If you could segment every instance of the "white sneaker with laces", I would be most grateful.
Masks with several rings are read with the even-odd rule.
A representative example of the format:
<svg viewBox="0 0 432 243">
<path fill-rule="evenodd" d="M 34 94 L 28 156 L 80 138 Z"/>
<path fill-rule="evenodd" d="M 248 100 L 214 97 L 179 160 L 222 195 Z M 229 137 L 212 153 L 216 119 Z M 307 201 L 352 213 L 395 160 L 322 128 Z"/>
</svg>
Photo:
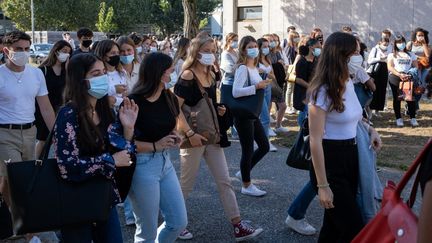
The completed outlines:
<svg viewBox="0 0 432 243">
<path fill-rule="evenodd" d="M 241 193 L 245 195 L 253 196 L 258 197 L 264 196 L 266 193 L 266 191 L 261 190 L 257 188 L 254 184 L 251 183 L 247 188 L 246 188 L 242 186 Z"/>
<path fill-rule="evenodd" d="M 316 233 L 317 231 L 314 227 L 307 222 L 304 218 L 299 220 L 296 220 L 291 217 L 290 218 L 289 214 L 285 221 L 285 223 L 288 227 L 297 232 L 303 235 L 312 235 Z"/>
<path fill-rule="evenodd" d="M 269 151 L 272 152 L 277 152 L 278 150 L 270 141 L 269 143 L 269 148 L 270 146 Z"/>
<path fill-rule="evenodd" d="M 268 135 L 269 133 L 269 137 L 274 137 L 278 135 L 272 130 L 274 129 L 269 128 Z"/>
<path fill-rule="evenodd" d="M 404 126 L 402 118 L 400 118 L 396 120 L 396 123 L 397 127 L 403 127 Z"/>
<path fill-rule="evenodd" d="M 280 127 L 275 128 L 274 131 L 277 133 L 285 133 L 289 132 L 288 128 L 280 126 Z"/>
<path fill-rule="evenodd" d="M 418 127 L 419 125 L 416 119 L 417 118 L 411 118 L 410 122 L 412 127 Z"/>
</svg>

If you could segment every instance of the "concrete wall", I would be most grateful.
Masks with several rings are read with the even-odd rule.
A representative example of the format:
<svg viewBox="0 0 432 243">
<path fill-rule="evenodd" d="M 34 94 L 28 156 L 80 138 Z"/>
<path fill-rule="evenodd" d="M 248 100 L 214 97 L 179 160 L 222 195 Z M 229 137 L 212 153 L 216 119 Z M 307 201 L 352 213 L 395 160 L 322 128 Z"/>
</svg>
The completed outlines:
<svg viewBox="0 0 432 243">
<path fill-rule="evenodd" d="M 266 33 L 276 33 L 286 38 L 286 28 L 291 25 L 295 25 L 300 33 L 309 33 L 313 27 L 320 27 L 326 36 L 335 31 L 340 30 L 341 26 L 346 25 L 351 26 L 354 31 L 359 33 L 363 41 L 371 45 L 377 41 L 380 36 L 381 30 L 388 28 L 397 34 L 401 33 L 408 36 L 411 30 L 419 26 L 428 29 L 432 30 L 432 0 L 258 0 L 223 0 L 224 18 L 224 34 L 233 31 L 237 31 L 241 36 L 247 34 L 258 37 Z M 259 5 L 263 6 L 262 21 L 237 21 L 237 6 L 256 6 Z M 251 25 L 256 32 L 253 32 L 243 26 Z"/>
</svg>

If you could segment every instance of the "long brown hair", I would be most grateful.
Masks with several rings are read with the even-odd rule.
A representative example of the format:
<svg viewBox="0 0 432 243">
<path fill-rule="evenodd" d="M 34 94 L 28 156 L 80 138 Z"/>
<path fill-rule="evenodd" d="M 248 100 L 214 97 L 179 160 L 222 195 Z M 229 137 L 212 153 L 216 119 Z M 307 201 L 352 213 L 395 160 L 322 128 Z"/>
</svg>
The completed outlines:
<svg viewBox="0 0 432 243">
<path fill-rule="evenodd" d="M 256 39 L 254 37 L 250 36 L 245 36 L 240 40 L 239 47 L 239 57 L 237 63 L 236 68 L 241 65 L 247 65 L 247 59 L 248 59 L 246 47 L 250 42 L 254 42 L 257 43 Z M 257 65 L 259 60 L 259 56 L 255 58 L 254 63 L 255 67 Z"/>
<path fill-rule="evenodd" d="M 357 40 L 353 35 L 341 32 L 335 32 L 329 36 L 326 40 L 314 72 L 314 74 L 307 92 L 309 97 L 315 102 L 317 101 L 318 92 L 321 87 L 326 87 L 327 95 L 330 99 L 329 111 L 335 110 L 340 113 L 345 110 L 342 97 L 346 87 L 345 84 L 349 77 L 348 64 L 349 58 L 357 50 Z"/>
<path fill-rule="evenodd" d="M 101 59 L 104 60 L 105 56 L 110 52 L 113 47 L 113 46 L 117 46 L 117 47 L 120 52 L 120 48 L 119 46 L 115 41 L 111 40 L 103 40 L 99 42 L 95 50 L 95 55 Z M 123 68 L 120 62 L 115 68 L 120 74 L 123 74 Z M 104 62 L 106 66 L 106 61 L 104 61 Z"/>
<path fill-rule="evenodd" d="M 49 53 L 47 58 L 40 64 L 40 67 L 46 66 L 47 67 L 51 67 L 55 65 L 58 59 L 57 56 L 57 52 L 64 48 L 66 46 L 70 48 L 69 55 L 72 55 L 72 48 L 70 44 L 67 41 L 63 40 L 59 40 L 54 44 Z M 65 63 L 62 63 L 62 69 L 64 69 L 66 61 Z"/>
<path fill-rule="evenodd" d="M 184 38 L 184 37 L 179 40 L 177 48 L 177 52 L 175 53 L 174 60 L 174 65 L 176 65 L 179 60 L 182 59 L 184 60 L 187 56 L 188 50 L 190 45 L 190 41 L 188 38 Z"/>
<path fill-rule="evenodd" d="M 193 39 L 192 39 L 187 57 L 182 67 L 182 71 L 190 69 L 198 62 L 199 62 L 198 59 L 199 51 L 203 45 L 204 46 L 206 43 L 210 42 L 214 44 L 214 40 L 211 37 L 207 36 L 203 36 L 201 37 L 197 37 Z M 211 65 L 207 67 L 207 72 L 208 77 L 208 81 L 212 75 L 212 67 Z"/>
<path fill-rule="evenodd" d="M 231 32 L 227 34 L 225 38 L 225 44 L 223 48 L 225 50 L 227 50 L 228 49 L 230 45 L 229 43 L 238 36 L 236 33 Z"/>
</svg>

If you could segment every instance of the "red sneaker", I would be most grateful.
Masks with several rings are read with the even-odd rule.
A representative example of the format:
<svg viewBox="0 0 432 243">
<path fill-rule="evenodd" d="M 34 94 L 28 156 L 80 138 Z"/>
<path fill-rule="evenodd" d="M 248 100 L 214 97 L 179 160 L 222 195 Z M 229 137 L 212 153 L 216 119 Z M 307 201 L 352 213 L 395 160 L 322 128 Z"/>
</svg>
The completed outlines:
<svg viewBox="0 0 432 243">
<path fill-rule="evenodd" d="M 244 220 L 243 220 L 238 223 L 232 226 L 234 227 L 235 239 L 237 241 L 242 241 L 251 239 L 257 237 L 261 232 L 262 234 L 263 230 L 262 228 L 255 228 L 249 224 L 249 223 Z"/>
</svg>

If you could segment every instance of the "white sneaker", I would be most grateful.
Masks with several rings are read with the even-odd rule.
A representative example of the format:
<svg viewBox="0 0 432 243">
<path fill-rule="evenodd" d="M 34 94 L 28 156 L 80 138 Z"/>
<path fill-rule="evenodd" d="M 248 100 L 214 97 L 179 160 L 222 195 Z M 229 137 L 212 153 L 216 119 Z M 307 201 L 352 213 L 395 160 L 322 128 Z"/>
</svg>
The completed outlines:
<svg viewBox="0 0 432 243">
<path fill-rule="evenodd" d="M 268 132 L 269 136 L 270 137 L 274 137 L 278 135 L 272 130 L 274 129 L 269 128 Z"/>
<path fill-rule="evenodd" d="M 299 220 L 296 220 L 292 218 L 288 215 L 288 216 L 285 221 L 285 223 L 288 227 L 297 232 L 303 235 L 312 235 L 316 233 L 317 231 L 314 227 L 307 222 L 304 218 Z"/>
<path fill-rule="evenodd" d="M 280 127 L 275 128 L 274 131 L 277 133 L 285 133 L 289 132 L 288 128 L 280 126 Z"/>
<path fill-rule="evenodd" d="M 286 113 L 291 114 L 295 114 L 296 112 L 297 111 L 293 108 L 288 108 L 290 109 L 287 109 Z"/>
<path fill-rule="evenodd" d="M 266 191 L 261 190 L 257 188 L 254 184 L 251 183 L 247 188 L 246 188 L 242 186 L 241 193 L 247 195 L 258 197 L 264 196 L 266 193 Z"/>
<path fill-rule="evenodd" d="M 410 122 L 412 127 L 418 127 L 419 125 L 416 119 L 417 118 L 411 118 Z"/>
<path fill-rule="evenodd" d="M 269 143 L 269 148 L 270 146 L 269 151 L 272 152 L 277 152 L 278 151 L 276 147 L 270 142 Z"/>
<path fill-rule="evenodd" d="M 241 171 L 237 171 L 239 172 L 236 172 L 235 177 L 236 177 L 240 180 L 242 180 L 242 178 Z"/>
<path fill-rule="evenodd" d="M 403 127 L 404 126 L 402 118 L 400 118 L 396 120 L 396 125 L 399 127 Z"/>
<path fill-rule="evenodd" d="M 288 121 L 289 119 L 285 117 L 283 117 L 282 121 Z"/>
</svg>

